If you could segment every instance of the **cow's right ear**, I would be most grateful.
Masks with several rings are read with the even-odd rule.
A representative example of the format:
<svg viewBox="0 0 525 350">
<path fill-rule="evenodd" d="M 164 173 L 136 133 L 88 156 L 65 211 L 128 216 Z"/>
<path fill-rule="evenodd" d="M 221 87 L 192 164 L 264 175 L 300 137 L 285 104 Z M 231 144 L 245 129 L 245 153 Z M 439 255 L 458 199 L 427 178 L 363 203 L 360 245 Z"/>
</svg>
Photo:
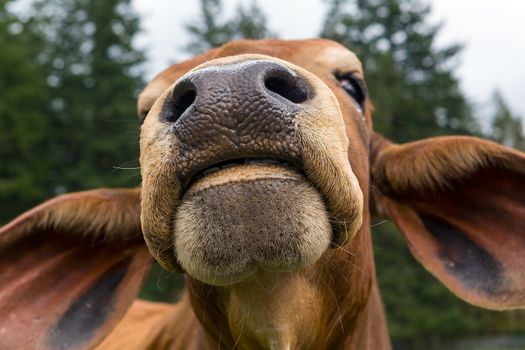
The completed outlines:
<svg viewBox="0 0 525 350">
<path fill-rule="evenodd" d="M 501 310 L 525 307 L 525 154 L 521 152 L 478 138 L 461 136 L 435 137 L 401 145 L 393 144 L 375 134 L 371 142 L 373 189 L 372 193 L 376 211 L 393 220 L 403 235 L 411 251 L 418 261 L 455 294 L 466 301 L 485 308 Z"/>
<path fill-rule="evenodd" d="M 151 257 L 143 241 L 140 226 L 140 190 L 116 190 L 103 189 L 59 196 L 23 214 L 0 230 L 0 349 L 91 349 L 108 334 L 129 307 L 139 290 L 151 264 Z"/>
</svg>

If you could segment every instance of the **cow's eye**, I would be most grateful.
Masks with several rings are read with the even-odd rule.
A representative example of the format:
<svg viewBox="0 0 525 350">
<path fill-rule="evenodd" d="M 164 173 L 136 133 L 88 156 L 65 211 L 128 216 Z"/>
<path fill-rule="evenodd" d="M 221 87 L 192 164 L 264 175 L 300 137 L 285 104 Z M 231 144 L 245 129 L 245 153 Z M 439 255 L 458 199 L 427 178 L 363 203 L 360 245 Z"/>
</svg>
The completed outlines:
<svg viewBox="0 0 525 350">
<path fill-rule="evenodd" d="M 364 82 L 350 73 L 336 73 L 335 76 L 338 81 L 339 81 L 340 85 L 346 92 L 350 96 L 354 99 L 362 110 L 364 109 L 364 105 L 366 97 L 366 88 Z"/>
</svg>

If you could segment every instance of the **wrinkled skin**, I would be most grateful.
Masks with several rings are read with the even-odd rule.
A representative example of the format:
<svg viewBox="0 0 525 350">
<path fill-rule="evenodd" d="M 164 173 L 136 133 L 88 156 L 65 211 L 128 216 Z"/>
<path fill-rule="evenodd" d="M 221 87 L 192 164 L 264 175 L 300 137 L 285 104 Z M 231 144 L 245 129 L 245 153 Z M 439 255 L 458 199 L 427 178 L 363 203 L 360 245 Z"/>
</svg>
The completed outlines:
<svg viewBox="0 0 525 350">
<path fill-rule="evenodd" d="M 358 79 L 364 79 L 360 62 L 351 52 L 335 43 L 320 41 L 287 43 L 276 41 L 263 46 L 247 41 L 227 45 L 213 52 L 206 62 L 200 64 L 199 59 L 174 66 L 154 80 L 143 92 L 139 101 L 139 109 L 146 113 L 141 135 L 142 193 L 142 217 L 143 231 L 151 253 L 167 269 L 181 269 L 189 274 L 190 289 L 197 291 L 201 283 L 215 285 L 221 311 L 228 319 L 228 331 L 235 340 L 242 333 L 253 332 L 245 346 L 279 348 L 312 346 L 331 331 L 333 319 L 355 318 L 359 310 L 365 307 L 373 287 L 374 270 L 371 253 L 356 257 L 345 249 L 332 249 L 344 245 L 357 236 L 348 247 L 351 251 L 369 251 L 369 233 L 358 233 L 363 227 L 367 232 L 369 218 L 362 208 L 367 207 L 368 169 L 366 158 L 370 128 L 369 104 L 362 107 L 341 88 L 336 76 L 350 73 Z M 257 89 L 260 74 L 289 74 L 296 84 L 306 91 L 304 100 L 296 103 Z M 294 168 L 264 163 L 242 164 L 218 171 L 195 181 L 187 180 L 199 170 L 226 161 L 240 158 L 267 158 L 288 161 Z M 192 105 L 174 120 L 180 97 L 185 91 L 185 84 L 190 84 L 197 95 Z M 343 270 L 342 274 L 355 279 L 355 284 L 340 290 L 328 277 L 332 269 Z M 351 295 L 351 305 L 345 314 L 338 314 L 331 292 Z M 349 258 L 359 268 L 346 272 Z M 270 286 L 273 295 L 266 295 L 259 285 Z M 289 300 L 284 306 L 279 299 Z M 262 321 L 267 327 L 257 326 Z"/>
<path fill-rule="evenodd" d="M 496 310 L 525 308 L 525 186 L 525 154 L 479 138 L 462 136 L 434 137 L 398 146 L 372 131 L 371 109 L 360 61 L 346 48 L 327 40 L 281 41 L 236 41 L 170 67 L 156 77 L 140 95 L 142 188 L 130 189 L 100 189 L 63 195 L 43 203 L 0 228 L 0 331 L 0 349 L 114 349 L 318 349 L 387 350 L 391 348 L 375 276 L 370 229 L 370 213 L 391 219 L 399 229 L 416 259 L 454 294 L 473 305 Z M 154 256 L 166 269 L 184 272 L 187 287 L 181 301 L 174 305 L 134 300 Z"/>
</svg>

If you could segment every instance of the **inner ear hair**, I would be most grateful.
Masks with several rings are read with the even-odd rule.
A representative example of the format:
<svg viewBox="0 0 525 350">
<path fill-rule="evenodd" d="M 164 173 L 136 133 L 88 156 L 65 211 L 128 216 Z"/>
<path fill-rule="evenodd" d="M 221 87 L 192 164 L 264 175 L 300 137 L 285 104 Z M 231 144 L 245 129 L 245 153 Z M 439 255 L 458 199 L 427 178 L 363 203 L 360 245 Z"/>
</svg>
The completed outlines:
<svg viewBox="0 0 525 350">
<path fill-rule="evenodd" d="M 467 179 L 480 169 L 494 167 L 519 173 L 525 175 L 525 168 L 524 155 L 520 152 L 493 142 L 469 136 L 453 136 L 435 137 L 400 145 L 394 144 L 378 134 L 374 134 L 371 141 L 371 168 L 373 184 L 378 187 L 383 194 L 394 194 L 399 195 L 412 191 L 420 192 L 425 191 L 445 191 L 451 189 L 455 183 Z"/>
<path fill-rule="evenodd" d="M 51 230 L 68 234 L 79 235 L 87 239 L 95 241 L 104 240 L 121 240 L 142 239 L 140 228 L 140 189 L 98 189 L 88 191 L 62 195 L 45 202 L 20 216 L 7 225 L 0 229 L 0 237 L 7 240 L 22 236 L 36 231 Z M 2 235 L 1 232 L 10 232 L 10 235 Z"/>
</svg>

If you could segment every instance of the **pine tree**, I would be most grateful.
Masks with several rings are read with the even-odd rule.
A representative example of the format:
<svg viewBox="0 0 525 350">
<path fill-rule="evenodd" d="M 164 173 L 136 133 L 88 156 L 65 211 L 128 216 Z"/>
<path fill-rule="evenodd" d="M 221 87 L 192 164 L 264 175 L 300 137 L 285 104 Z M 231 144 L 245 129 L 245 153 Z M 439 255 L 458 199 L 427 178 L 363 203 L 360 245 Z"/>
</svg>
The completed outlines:
<svg viewBox="0 0 525 350">
<path fill-rule="evenodd" d="M 51 96 L 50 100 L 52 128 L 47 147 L 54 169 L 55 193 L 105 186 L 133 186 L 139 183 L 138 171 L 126 172 L 115 170 L 119 165 L 125 168 L 138 165 L 138 126 L 135 108 L 135 95 L 142 84 L 138 68 L 143 59 L 143 54 L 132 47 L 132 41 L 139 28 L 138 18 L 131 9 L 130 0 L 111 0 L 100 2 L 85 0 L 37 0 L 34 5 L 33 32 L 45 34 L 46 48 L 38 55 L 47 68 L 47 80 Z"/>
<path fill-rule="evenodd" d="M 46 118 L 48 95 L 45 79 L 45 73 L 43 68 L 37 61 L 29 48 L 35 43 L 32 37 L 27 33 L 25 23 L 8 10 L 12 1 L 0 0 L 0 41 L 2 45 L 2 53 L 0 59 L 0 135 L 0 225 L 11 219 L 16 215 L 43 200 L 50 195 L 49 177 L 51 170 L 50 163 L 46 161 L 47 152 L 45 145 L 49 131 L 49 122 Z"/>
<path fill-rule="evenodd" d="M 275 33 L 268 29 L 266 24 L 267 20 L 266 16 L 255 0 L 252 0 L 248 7 L 240 4 L 237 5 L 237 17 L 232 20 L 235 31 L 233 39 L 243 38 L 252 39 L 262 39 L 272 37 L 276 37 Z"/>
<path fill-rule="evenodd" d="M 187 51 L 194 54 L 201 53 L 211 48 L 219 46 L 229 41 L 242 38 L 259 39 L 277 36 L 266 28 L 266 17 L 264 13 L 257 4 L 256 0 L 252 0 L 249 6 L 245 7 L 241 4 L 237 4 L 237 15 L 229 19 L 223 19 L 223 5 L 221 0 L 200 0 L 201 18 L 194 24 L 193 22 L 186 25 L 186 29 L 191 36 L 191 41 L 186 47 Z"/>
<path fill-rule="evenodd" d="M 329 8 L 321 35 L 339 42 L 353 50 L 363 61 L 372 98 L 376 108 L 374 119 L 375 129 L 397 142 L 402 142 L 435 135 L 477 132 L 477 127 L 465 97 L 460 90 L 458 82 L 454 74 L 454 63 L 461 48 L 458 44 L 439 49 L 435 47 L 435 38 L 441 26 L 428 25 L 429 7 L 412 0 L 328 0 Z"/>
<path fill-rule="evenodd" d="M 139 20 L 132 10 L 129 0 L 92 1 L 88 0 L 37 0 L 34 4 L 34 14 L 29 23 L 34 40 L 41 37 L 41 46 L 29 45 L 46 73 L 49 104 L 48 113 L 40 117 L 50 126 L 47 130 L 42 132 L 47 142 L 39 148 L 46 151 L 39 161 L 50 165 L 51 190 L 54 194 L 98 187 L 137 186 L 140 180 L 138 169 L 130 171 L 120 171 L 113 169 L 121 165 L 126 168 L 138 165 L 138 121 L 135 109 L 136 94 L 142 84 L 139 68 L 143 60 L 143 54 L 132 46 L 133 38 L 139 29 Z M 181 277 L 169 274 L 155 264 L 141 294 L 142 297 L 158 300 L 171 300 L 181 287 Z"/>
<path fill-rule="evenodd" d="M 500 92 L 495 91 L 493 97 L 493 102 L 496 109 L 492 119 L 492 128 L 490 137 L 495 141 L 504 145 L 520 149 L 525 151 L 525 138 L 522 120 L 522 118 L 513 114 Z"/>
</svg>

